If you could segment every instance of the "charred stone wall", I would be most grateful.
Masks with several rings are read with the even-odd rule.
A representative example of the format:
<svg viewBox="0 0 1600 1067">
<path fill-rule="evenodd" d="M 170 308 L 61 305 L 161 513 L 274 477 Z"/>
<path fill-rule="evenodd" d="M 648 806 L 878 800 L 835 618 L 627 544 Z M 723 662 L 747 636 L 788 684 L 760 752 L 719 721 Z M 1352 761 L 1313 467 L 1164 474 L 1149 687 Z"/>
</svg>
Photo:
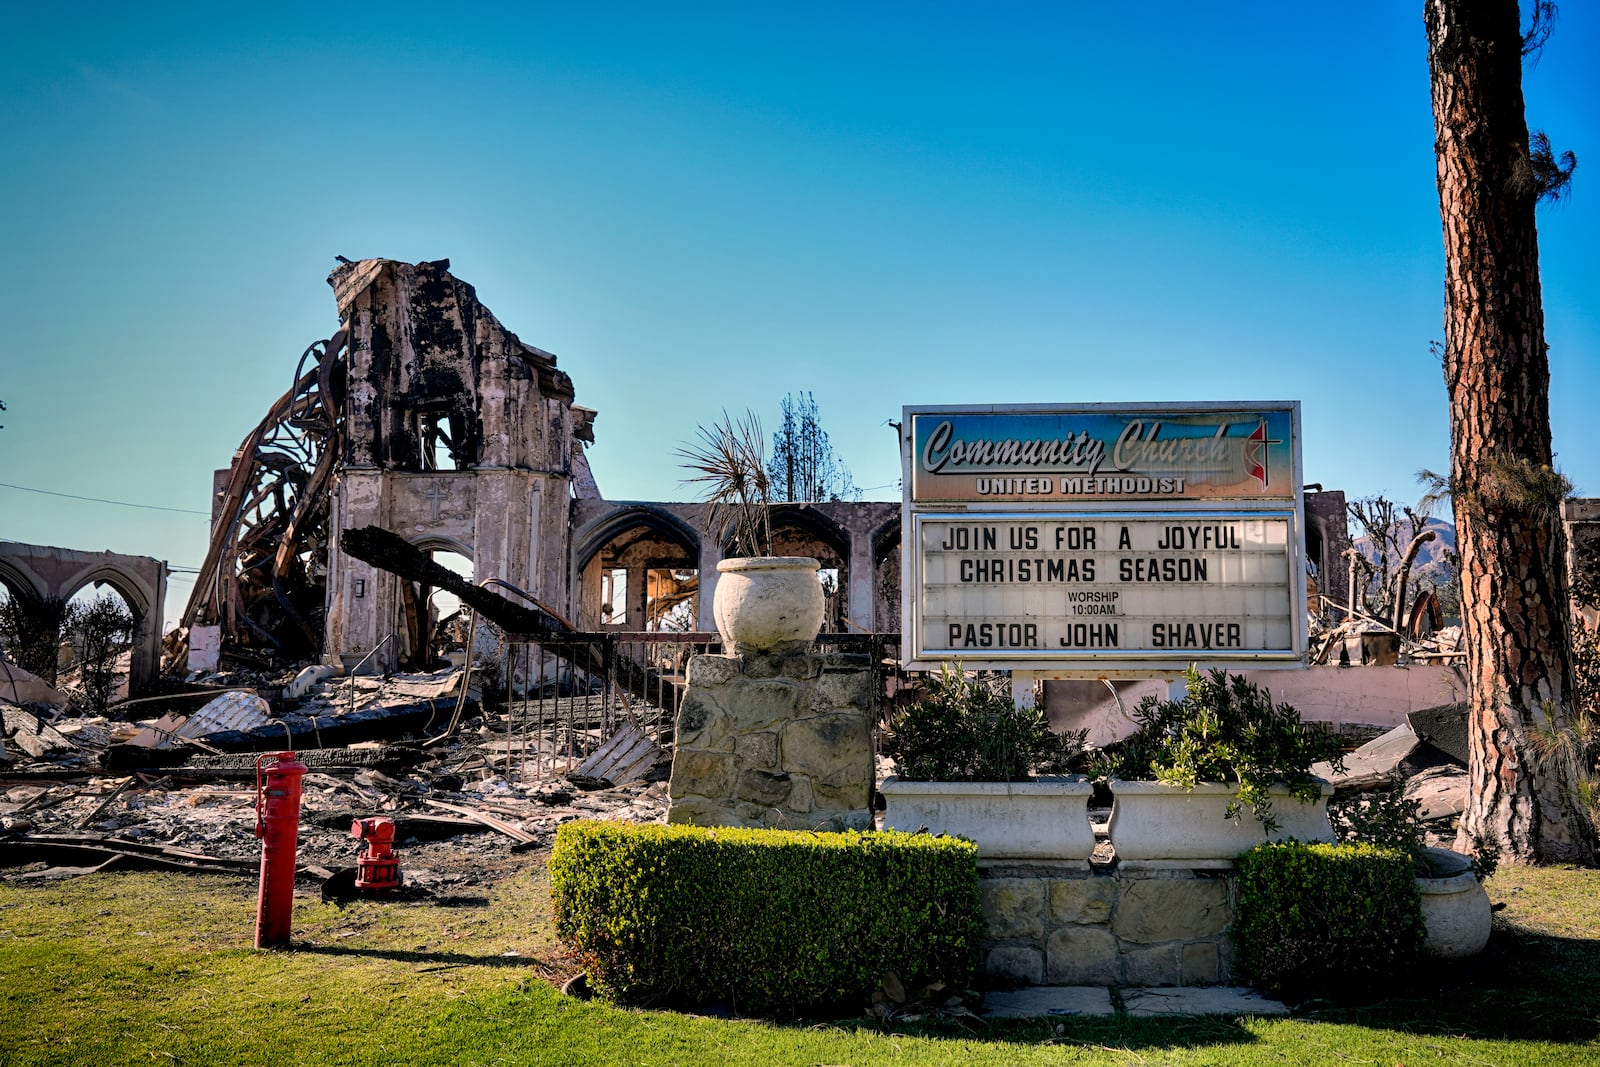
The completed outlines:
<svg viewBox="0 0 1600 1067">
<path fill-rule="evenodd" d="M 587 435 L 593 412 L 573 416 L 574 387 L 551 354 L 521 342 L 478 300 L 473 287 L 450 274 L 447 261 L 406 264 L 382 259 L 343 264 L 329 278 L 349 340 L 344 449 L 334 488 L 330 526 L 336 531 L 376 524 L 424 548 L 456 551 L 472 560 L 475 580 L 497 578 L 528 592 L 560 611 L 570 610 L 568 532 L 577 434 Z M 326 653 L 373 648 L 392 632 L 405 634 L 406 602 L 401 580 L 341 554 L 336 539 L 329 547 Z M 392 665 L 396 654 L 393 645 L 382 655 Z"/>
</svg>

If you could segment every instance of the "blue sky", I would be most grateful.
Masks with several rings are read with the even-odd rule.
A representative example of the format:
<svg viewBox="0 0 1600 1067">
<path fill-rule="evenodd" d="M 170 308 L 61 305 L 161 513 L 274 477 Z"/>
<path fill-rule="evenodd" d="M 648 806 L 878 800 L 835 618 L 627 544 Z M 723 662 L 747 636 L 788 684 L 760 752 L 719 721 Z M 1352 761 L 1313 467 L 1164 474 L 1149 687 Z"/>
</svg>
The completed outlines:
<svg viewBox="0 0 1600 1067">
<path fill-rule="evenodd" d="M 811 389 L 838 452 L 873 499 L 897 497 L 898 457 L 889 421 L 907 404 L 1301 399 L 1306 478 L 1357 495 L 1416 499 L 1415 470 L 1447 464 L 1446 395 L 1428 342 L 1441 337 L 1442 264 L 1421 0 L 1334 4 L 1139 5 L 963 3 L 370 5 L 37 5 L 11 17 L 0 50 L 1 231 L 0 483 L 206 513 L 212 476 L 291 378 L 301 350 L 338 326 L 326 276 L 335 256 L 444 259 L 522 339 L 557 354 L 582 403 L 600 411 L 592 463 L 609 498 L 683 498 L 672 451 L 723 410 L 755 409 L 771 427 L 785 391 Z M 1569 2 L 1541 62 L 1524 77 L 1530 123 L 1580 158 L 1572 199 L 1539 212 L 1557 461 L 1585 494 L 1600 495 L 1600 449 L 1589 409 L 1600 394 L 1600 319 L 1595 305 L 1600 14 Z M 204 515 L 114 507 L 0 487 L 0 538 L 201 562 Z"/>
</svg>

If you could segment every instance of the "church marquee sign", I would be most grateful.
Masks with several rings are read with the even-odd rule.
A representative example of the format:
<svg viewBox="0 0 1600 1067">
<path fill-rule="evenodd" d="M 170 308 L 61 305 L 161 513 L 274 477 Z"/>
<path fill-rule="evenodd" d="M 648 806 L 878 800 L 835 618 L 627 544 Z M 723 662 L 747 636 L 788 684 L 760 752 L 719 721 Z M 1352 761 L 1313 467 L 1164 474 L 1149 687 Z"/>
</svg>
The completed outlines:
<svg viewBox="0 0 1600 1067">
<path fill-rule="evenodd" d="M 902 535 L 904 661 L 920 669 L 957 657 L 970 667 L 1033 670 L 1064 677 L 1167 672 L 1195 663 L 1219 666 L 1298 666 L 1306 646 L 1298 402 L 1267 403 L 953 407 L 907 407 L 902 424 L 904 483 Z"/>
</svg>

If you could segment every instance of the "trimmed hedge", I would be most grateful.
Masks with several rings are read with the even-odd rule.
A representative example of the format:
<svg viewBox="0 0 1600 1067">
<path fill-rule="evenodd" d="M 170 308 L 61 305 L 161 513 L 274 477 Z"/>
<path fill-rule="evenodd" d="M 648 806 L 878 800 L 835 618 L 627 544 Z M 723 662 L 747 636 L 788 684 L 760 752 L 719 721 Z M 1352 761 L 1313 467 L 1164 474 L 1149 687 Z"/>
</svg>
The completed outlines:
<svg viewBox="0 0 1600 1067">
<path fill-rule="evenodd" d="M 975 846 L 964 840 L 889 832 L 830 833 L 577 821 L 560 826 L 549 864 L 557 930 L 582 956 L 594 988 L 621 1003 L 691 1005 L 720 1002 L 749 1015 L 793 1015 L 864 1006 L 887 972 L 895 972 L 908 990 L 936 980 L 963 991 L 973 976 L 982 929 Z"/>
<path fill-rule="evenodd" d="M 1371 990 L 1406 976 L 1419 956 L 1424 934 L 1418 890 L 1410 858 L 1400 851 L 1363 844 L 1308 844 L 1292 842 L 1256 846 L 1240 858 L 1238 865 L 1238 904 L 1233 931 L 1240 967 L 1262 988 L 1270 992 L 1295 996 Z"/>
</svg>

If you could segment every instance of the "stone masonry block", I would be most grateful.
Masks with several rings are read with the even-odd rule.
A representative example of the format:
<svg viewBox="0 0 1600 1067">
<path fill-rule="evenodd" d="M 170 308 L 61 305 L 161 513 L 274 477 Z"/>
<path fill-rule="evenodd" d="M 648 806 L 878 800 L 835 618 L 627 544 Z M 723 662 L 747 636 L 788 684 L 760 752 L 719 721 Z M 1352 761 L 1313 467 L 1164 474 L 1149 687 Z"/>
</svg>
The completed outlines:
<svg viewBox="0 0 1600 1067">
<path fill-rule="evenodd" d="M 764 814 L 763 825 L 778 829 L 805 830 L 819 833 L 866 829 L 871 816 L 869 812 L 844 812 L 827 809 L 820 809 L 805 814 L 768 808 Z"/>
<path fill-rule="evenodd" d="M 728 709 L 735 731 L 742 733 L 764 729 L 796 717 L 804 703 L 805 687 L 798 683 L 774 679 L 763 681 L 748 681 L 725 688 L 722 692 L 722 698 Z"/>
<path fill-rule="evenodd" d="M 734 751 L 739 761 L 747 766 L 768 771 L 774 771 L 778 768 L 779 736 L 774 730 L 741 735 L 734 738 Z"/>
<path fill-rule="evenodd" d="M 1029 878 L 1017 879 L 998 878 L 980 880 L 981 908 L 987 936 L 992 939 L 1024 938 L 1035 939 L 1043 936 L 1045 896 L 1043 881 Z"/>
<path fill-rule="evenodd" d="M 1113 985 L 1118 977 L 1118 947 L 1115 939 L 1104 926 L 1074 925 L 1058 929 L 1051 934 L 1046 945 L 1046 975 L 1050 983 L 1064 985 Z"/>
<path fill-rule="evenodd" d="M 853 774 L 837 774 L 826 779 L 818 778 L 812 779 L 813 792 L 816 803 L 822 806 L 849 809 L 866 809 L 870 802 L 870 781 L 862 779 L 859 775 Z"/>
<path fill-rule="evenodd" d="M 781 763 L 785 769 L 835 781 L 842 770 L 870 782 L 873 772 L 873 758 L 870 723 L 864 713 L 837 712 L 794 720 L 783 725 L 781 737 Z"/>
<path fill-rule="evenodd" d="M 731 796 L 735 779 L 733 757 L 729 754 L 679 748 L 674 757 L 668 796 L 675 798 L 695 795 L 703 797 L 726 798 Z"/>
<path fill-rule="evenodd" d="M 1170 942 L 1165 944 L 1144 946 L 1123 944 L 1121 958 L 1121 984 L 1136 986 L 1171 986 L 1180 984 L 1180 969 L 1179 960 L 1181 943 Z"/>
<path fill-rule="evenodd" d="M 751 679 L 772 679 L 779 675 L 781 667 L 780 658 L 762 653 L 745 653 L 741 658 L 741 670 L 745 677 Z"/>
<path fill-rule="evenodd" d="M 774 774 L 751 768 L 747 768 L 739 772 L 734 792 L 734 799 L 768 807 L 780 807 L 785 805 L 791 791 L 792 781 L 787 774 Z"/>
<path fill-rule="evenodd" d="M 822 666 L 822 658 L 807 654 L 784 657 L 781 663 L 781 673 L 786 677 L 803 681 L 816 678 L 821 670 Z"/>
<path fill-rule="evenodd" d="M 686 673 L 687 684 L 692 689 L 698 688 L 711 689 L 720 687 L 740 674 L 740 660 L 734 656 L 698 655 L 690 658 Z"/>
<path fill-rule="evenodd" d="M 1086 878 L 1052 879 L 1048 882 L 1049 914 L 1052 924 L 1070 924 L 1104 923 L 1110 919 L 1115 893 L 1115 883 L 1109 878 L 1091 876 Z"/>
<path fill-rule="evenodd" d="M 1032 985 L 1037 985 L 1043 982 L 1044 966 L 1043 954 L 1037 947 L 1010 945 L 999 945 L 989 949 L 985 956 L 983 968 L 984 973 L 992 978 Z"/>
<path fill-rule="evenodd" d="M 702 826 L 746 825 L 746 822 L 736 817 L 732 809 L 726 805 L 703 797 L 687 796 L 673 799 L 669 805 L 667 819 L 668 823 Z"/>
<path fill-rule="evenodd" d="M 847 672 L 830 670 L 822 673 L 818 683 L 818 694 L 820 702 L 832 707 L 868 709 L 873 705 L 873 679 L 870 671 L 851 671 Z"/>
<path fill-rule="evenodd" d="M 1217 948 L 1219 981 L 1225 983 L 1233 982 L 1236 977 L 1236 947 L 1231 937 L 1223 937 L 1214 942 Z"/>
<path fill-rule="evenodd" d="M 1180 948 L 1180 982 L 1184 985 L 1194 985 L 1215 984 L 1224 980 L 1219 949 L 1216 941 L 1188 942 Z"/>
<path fill-rule="evenodd" d="M 794 812 L 803 814 L 811 812 L 815 806 L 815 798 L 812 784 L 809 778 L 803 776 L 791 775 L 793 782 L 789 796 L 788 806 Z"/>
<path fill-rule="evenodd" d="M 1152 878 L 1123 881 L 1113 912 L 1112 931 L 1120 940 L 1141 944 L 1180 940 L 1193 940 L 1219 935 L 1228 929 L 1232 919 L 1227 883 L 1221 879 Z"/>
<path fill-rule="evenodd" d="M 691 690 L 685 696 L 678 712 L 676 728 L 676 742 L 679 747 L 730 752 L 734 750 L 734 737 L 728 715 L 704 692 Z"/>
</svg>

